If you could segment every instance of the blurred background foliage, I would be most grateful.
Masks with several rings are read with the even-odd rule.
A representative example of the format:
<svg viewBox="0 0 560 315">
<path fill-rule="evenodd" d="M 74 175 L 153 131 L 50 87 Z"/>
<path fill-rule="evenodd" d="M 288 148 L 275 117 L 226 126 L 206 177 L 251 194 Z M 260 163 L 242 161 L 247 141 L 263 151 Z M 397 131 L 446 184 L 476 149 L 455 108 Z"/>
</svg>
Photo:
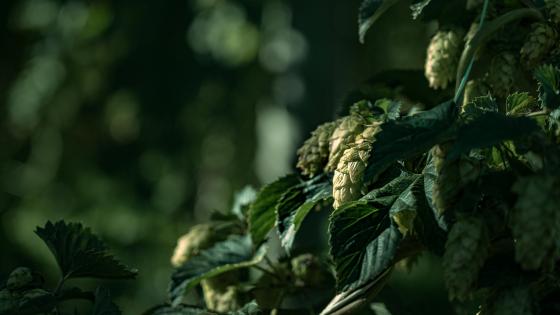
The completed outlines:
<svg viewBox="0 0 560 315">
<path fill-rule="evenodd" d="M 208 218 L 212 210 L 227 210 L 236 192 L 248 185 L 257 187 L 293 170 L 296 149 L 317 124 L 331 119 L 356 88 L 368 88 L 366 79 L 389 69 L 423 69 L 426 45 L 436 26 L 410 20 L 407 1 L 393 8 L 376 25 L 365 45 L 358 44 L 356 18 L 359 1 L 319 0 L 108 0 L 86 1 L 36 0 L 5 0 L 0 2 L 0 148 L 0 278 L 4 278 L 15 266 L 26 265 L 52 276 L 48 281 L 56 281 L 55 266 L 41 264 L 49 255 L 32 230 L 48 220 L 79 220 L 103 237 L 123 260 L 141 271 L 138 280 L 111 286 L 125 314 L 136 314 L 164 300 L 171 267 L 168 262 L 177 238 L 191 226 Z M 415 277 L 395 276 L 390 291 L 405 287 L 419 296 L 403 304 L 403 313 L 418 314 L 423 310 L 448 312 L 448 308 L 437 270 L 437 261 L 427 257 Z M 325 226 L 307 222 L 299 237 L 300 249 L 318 250 Z"/>
</svg>

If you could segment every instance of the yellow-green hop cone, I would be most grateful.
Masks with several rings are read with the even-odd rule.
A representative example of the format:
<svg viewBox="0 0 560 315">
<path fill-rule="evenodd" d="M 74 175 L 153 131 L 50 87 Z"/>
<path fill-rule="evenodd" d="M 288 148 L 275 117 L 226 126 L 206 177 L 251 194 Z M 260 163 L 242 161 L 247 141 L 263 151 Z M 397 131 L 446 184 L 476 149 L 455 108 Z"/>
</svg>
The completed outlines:
<svg viewBox="0 0 560 315">
<path fill-rule="evenodd" d="M 328 160 L 329 154 L 329 141 L 333 132 L 337 125 L 335 122 L 328 122 L 319 126 L 311 133 L 311 137 L 305 141 L 302 147 L 297 151 L 298 157 L 297 167 L 301 170 L 303 175 L 313 176 L 321 172 Z"/>
<path fill-rule="evenodd" d="M 336 209 L 341 205 L 347 202 L 355 200 L 361 196 L 363 187 L 363 177 L 370 154 L 374 135 L 377 130 L 378 124 L 367 128 L 355 138 L 353 145 L 346 149 L 339 161 L 333 177 L 333 196 L 334 200 L 333 207 Z"/>
<path fill-rule="evenodd" d="M 188 233 L 185 234 L 178 239 L 177 244 L 172 257 L 171 258 L 171 264 L 176 267 L 183 265 L 190 258 L 198 254 L 200 250 L 206 249 L 212 245 L 214 241 L 214 231 L 211 225 L 207 224 L 199 224 L 191 228 Z"/>
<path fill-rule="evenodd" d="M 363 131 L 365 121 L 361 116 L 351 115 L 342 118 L 339 120 L 339 124 L 333 132 L 330 139 L 329 154 L 328 162 L 325 168 L 325 170 L 329 172 L 335 170 L 341 157 L 348 146 L 352 144 L 356 135 Z"/>
<path fill-rule="evenodd" d="M 441 88 L 445 89 L 455 78 L 463 41 L 460 33 L 454 30 L 447 31 L 438 31 L 432 38 L 427 51 L 427 58 L 425 64 L 425 77 L 428 79 L 430 87 L 436 89 Z"/>
<path fill-rule="evenodd" d="M 514 76 L 516 72 L 517 60 L 516 56 L 510 52 L 504 52 L 495 56 L 492 60 L 489 71 L 488 80 L 492 89 L 493 95 L 503 98 L 507 97 L 511 91 L 514 85 Z"/>
<path fill-rule="evenodd" d="M 488 95 L 489 91 L 488 86 L 481 80 L 477 79 L 475 80 L 469 80 L 466 85 L 465 87 L 463 99 L 463 103 L 462 104 L 463 106 L 470 103 L 471 101 L 477 97 Z"/>
<path fill-rule="evenodd" d="M 495 293 L 482 307 L 478 314 L 483 315 L 534 315 L 533 298 L 529 288 L 522 286 L 514 286 L 516 287 L 504 288 Z"/>
<path fill-rule="evenodd" d="M 204 300 L 208 309 L 216 312 L 225 313 L 235 311 L 243 306 L 243 294 L 235 285 L 238 280 L 237 273 L 228 273 L 212 278 L 201 281 L 201 284 L 203 291 Z"/>
<path fill-rule="evenodd" d="M 520 52 L 522 60 L 527 67 L 533 67 L 539 64 L 547 55 L 553 47 L 557 38 L 557 33 L 552 27 L 545 23 L 534 23 L 530 32 L 527 37 L 523 46 L 522 47 Z"/>
<path fill-rule="evenodd" d="M 550 21 L 556 24 L 560 24 L 560 0 L 545 0 L 545 5 Z"/>
<path fill-rule="evenodd" d="M 475 286 L 480 269 L 484 263 L 488 256 L 489 241 L 487 228 L 483 220 L 476 216 L 469 216 L 458 220 L 453 226 L 447 239 L 445 252 L 443 258 L 443 268 L 444 278 L 449 294 L 450 299 L 457 299 L 463 301 L 469 298 L 471 293 Z"/>
<path fill-rule="evenodd" d="M 542 268 L 546 270 L 551 270 L 560 257 L 560 179 L 553 175 L 535 175 L 521 178 L 514 184 L 513 191 L 519 196 L 511 214 L 510 223 L 515 243 L 515 253 L 516 259 L 525 269 L 535 269 Z"/>
</svg>

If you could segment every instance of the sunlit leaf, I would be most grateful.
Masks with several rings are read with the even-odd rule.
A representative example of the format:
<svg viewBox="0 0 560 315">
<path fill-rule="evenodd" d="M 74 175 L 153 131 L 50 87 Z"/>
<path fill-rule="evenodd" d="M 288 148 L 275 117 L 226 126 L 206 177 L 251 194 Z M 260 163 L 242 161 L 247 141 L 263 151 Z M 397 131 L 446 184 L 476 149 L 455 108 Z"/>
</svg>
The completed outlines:
<svg viewBox="0 0 560 315">
<path fill-rule="evenodd" d="M 64 278 L 78 278 L 82 277 L 103 278 L 115 279 L 120 278 L 134 278 L 137 274 L 136 270 L 130 269 L 122 264 L 108 252 L 105 244 L 95 235 L 91 232 L 89 228 L 85 228 L 79 223 L 67 223 L 63 221 L 59 221 L 53 224 L 49 221 L 44 227 L 37 227 L 35 233 L 43 240 L 55 257 Z"/>
<path fill-rule="evenodd" d="M 198 255 L 191 258 L 184 264 L 180 267 L 176 269 L 172 276 L 169 291 L 170 300 L 174 306 L 179 305 L 186 291 L 192 288 L 204 279 L 216 276 L 225 272 L 237 269 L 248 267 L 259 263 L 265 254 L 265 247 L 261 247 L 256 251 L 253 250 L 253 244 L 250 236 L 246 235 L 242 236 L 238 235 L 232 235 L 226 240 L 216 244 L 212 247 L 206 250 L 201 251 Z"/>
<path fill-rule="evenodd" d="M 255 201 L 251 205 L 249 211 L 249 227 L 254 245 L 255 244 L 259 244 L 265 239 L 267 235 L 274 226 L 276 219 L 276 212 L 275 214 L 276 205 L 284 193 L 290 188 L 301 183 L 300 179 L 295 175 L 288 175 L 277 180 L 267 185 L 259 192 Z"/>
</svg>

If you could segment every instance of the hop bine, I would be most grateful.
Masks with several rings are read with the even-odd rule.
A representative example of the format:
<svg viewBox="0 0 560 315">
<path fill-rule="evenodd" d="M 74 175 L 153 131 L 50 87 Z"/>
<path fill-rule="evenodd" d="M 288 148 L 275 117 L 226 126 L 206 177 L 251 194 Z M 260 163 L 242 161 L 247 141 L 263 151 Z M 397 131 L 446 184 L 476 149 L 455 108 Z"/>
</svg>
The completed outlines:
<svg viewBox="0 0 560 315">
<path fill-rule="evenodd" d="M 447 31 L 439 31 L 432 38 L 427 51 L 427 57 L 425 65 L 425 75 L 429 82 L 430 87 L 437 89 L 441 88 L 445 89 L 450 82 L 454 80 L 456 74 L 462 43 L 462 36 L 458 31 L 452 30 Z"/>
<path fill-rule="evenodd" d="M 552 27 L 545 23 L 534 23 L 530 32 L 527 36 L 526 40 L 520 51 L 522 60 L 527 67 L 533 67 L 535 66 L 546 57 L 549 52 L 553 47 L 557 37 L 557 33 Z"/>
</svg>

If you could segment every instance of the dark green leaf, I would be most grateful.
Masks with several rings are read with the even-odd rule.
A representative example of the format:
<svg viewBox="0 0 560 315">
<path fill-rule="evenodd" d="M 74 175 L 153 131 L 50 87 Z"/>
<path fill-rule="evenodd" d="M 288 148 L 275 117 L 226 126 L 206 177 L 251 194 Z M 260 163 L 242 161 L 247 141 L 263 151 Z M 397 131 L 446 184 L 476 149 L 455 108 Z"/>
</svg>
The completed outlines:
<svg viewBox="0 0 560 315">
<path fill-rule="evenodd" d="M 381 131 L 376 134 L 376 139 L 372 147 L 372 154 L 368 162 L 368 166 L 365 174 L 365 178 L 370 181 L 375 181 L 378 175 L 392 163 L 398 160 L 408 158 L 428 150 L 442 139 L 455 121 L 457 116 L 457 109 L 454 102 L 448 101 L 430 110 L 411 116 L 404 117 L 400 119 L 387 122 L 381 125 Z"/>
<path fill-rule="evenodd" d="M 467 120 L 472 120 L 477 118 L 487 112 L 498 112 L 498 106 L 494 98 L 488 95 L 489 96 L 482 96 L 474 98 L 471 102 L 467 104 L 463 107 L 464 111 L 461 115 Z"/>
<path fill-rule="evenodd" d="M 359 287 L 375 279 L 390 267 L 400 240 L 401 236 L 396 227 L 391 224 L 387 209 L 383 209 L 364 199 L 346 204 L 338 209 L 331 215 L 329 228 L 330 238 L 330 253 L 333 258 L 337 277 L 337 291 L 348 291 Z"/>
<path fill-rule="evenodd" d="M 226 240 L 216 244 L 212 247 L 206 250 L 201 251 L 198 255 L 191 258 L 183 265 L 175 270 L 172 276 L 169 291 L 170 300 L 174 306 L 179 305 L 186 291 L 190 289 L 204 279 L 216 276 L 225 272 L 254 265 L 261 261 L 265 253 L 265 248 L 261 247 L 256 253 L 253 249 L 253 244 L 250 236 L 246 235 L 242 236 L 238 235 L 232 235 Z"/>
<path fill-rule="evenodd" d="M 266 236 L 274 226 L 276 219 L 275 209 L 279 200 L 288 189 L 301 183 L 300 179 L 295 175 L 289 175 L 279 179 L 274 182 L 267 185 L 259 192 L 255 201 L 251 205 L 249 211 L 249 227 L 254 244 L 259 245 L 266 237 Z"/>
<path fill-rule="evenodd" d="M 560 106 L 560 69 L 551 65 L 543 65 L 535 70 L 535 76 L 539 83 L 539 97 L 542 107 L 550 110 L 554 110 Z"/>
<path fill-rule="evenodd" d="M 43 240 L 55 257 L 61 270 L 63 277 L 68 278 L 90 277 L 95 278 L 107 278 L 111 279 L 124 278 L 134 278 L 137 274 L 136 270 L 130 269 L 122 264 L 111 255 L 102 241 L 87 228 L 78 223 L 67 223 L 63 221 L 59 221 L 53 224 L 49 221 L 44 227 L 37 227 L 35 233 Z"/>
<path fill-rule="evenodd" d="M 332 187 L 329 181 L 313 179 L 305 183 L 291 189 L 282 197 L 277 206 L 276 215 L 277 213 L 277 228 L 281 243 L 288 253 L 291 251 L 295 236 L 306 216 L 315 205 L 321 201 L 331 198 L 332 194 Z"/>
<path fill-rule="evenodd" d="M 261 313 L 261 312 L 258 305 L 257 305 L 256 301 L 251 301 L 243 306 L 242 308 L 236 311 L 230 312 L 228 313 L 231 315 L 256 315 Z"/>
<path fill-rule="evenodd" d="M 484 148 L 493 146 L 501 143 L 507 140 L 514 140 L 532 133 L 540 129 L 533 119 L 522 117 L 516 117 L 506 116 L 502 114 L 493 112 L 486 112 L 473 121 L 459 128 L 456 140 L 448 155 L 448 159 L 453 159 L 457 158 L 462 154 L 467 153 L 471 150 L 477 148 Z"/>
<path fill-rule="evenodd" d="M 359 25 L 359 38 L 361 43 L 364 43 L 365 39 L 365 36 L 367 32 L 376 20 L 392 6 L 400 0 L 364 0 L 361 5 L 359 11 L 358 23 Z"/>
<path fill-rule="evenodd" d="M 120 315 L 121 313 L 120 309 L 112 302 L 109 290 L 103 287 L 98 287 L 95 293 L 95 300 L 92 312 L 92 315 Z"/>
</svg>

